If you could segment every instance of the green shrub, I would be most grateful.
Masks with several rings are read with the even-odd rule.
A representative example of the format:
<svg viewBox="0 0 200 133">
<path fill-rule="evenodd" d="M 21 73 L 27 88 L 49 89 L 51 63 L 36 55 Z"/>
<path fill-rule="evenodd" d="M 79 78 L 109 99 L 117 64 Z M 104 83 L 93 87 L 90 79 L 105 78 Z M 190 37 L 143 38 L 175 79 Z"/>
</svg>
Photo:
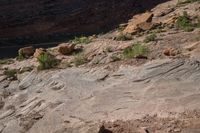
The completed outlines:
<svg viewBox="0 0 200 133">
<path fill-rule="evenodd" d="M 179 0 L 178 3 L 178 5 L 191 3 L 196 2 L 200 2 L 200 0 L 189 0 L 181 1 Z"/>
<path fill-rule="evenodd" d="M 86 57 L 83 53 L 78 53 L 80 54 L 75 55 L 73 62 L 74 62 L 75 66 L 79 66 L 88 62 L 87 58 Z"/>
<path fill-rule="evenodd" d="M 39 63 L 38 69 L 41 70 L 43 70 L 53 68 L 59 64 L 59 60 L 55 59 L 56 58 L 48 53 L 44 53 L 40 55 L 37 59 Z"/>
<path fill-rule="evenodd" d="M 177 19 L 176 26 L 180 29 L 184 30 L 185 31 L 192 31 L 193 29 L 193 24 L 192 24 L 190 19 L 186 11 L 185 13 L 184 11 L 183 15 L 178 17 Z"/>
<path fill-rule="evenodd" d="M 131 37 L 131 36 L 123 34 L 124 33 L 121 33 L 115 37 L 114 40 L 121 41 L 125 41 L 133 39 Z"/>
<path fill-rule="evenodd" d="M 122 60 L 121 59 L 118 55 L 112 55 L 111 58 L 113 62 L 118 61 Z"/>
<path fill-rule="evenodd" d="M 153 41 L 155 41 L 157 37 L 156 34 L 152 33 L 154 34 L 151 34 L 147 36 L 146 37 L 144 41 L 146 43 Z"/>
<path fill-rule="evenodd" d="M 0 59 L 0 63 L 1 65 L 6 64 L 12 64 L 14 61 L 10 59 Z"/>
<path fill-rule="evenodd" d="M 25 59 L 26 58 L 24 54 L 19 50 L 18 53 L 17 60 L 21 61 Z"/>
<path fill-rule="evenodd" d="M 12 78 L 13 80 L 17 79 L 17 74 L 18 70 L 16 69 L 9 69 L 4 71 L 4 76 L 5 74 L 7 78 Z"/>
<path fill-rule="evenodd" d="M 149 51 L 148 47 L 145 46 L 140 44 L 141 43 L 135 43 L 137 44 L 133 44 L 132 46 L 125 49 L 124 48 L 123 54 L 124 58 L 132 58 L 143 57 L 147 56 L 147 55 Z"/>
<path fill-rule="evenodd" d="M 88 37 L 84 36 L 80 36 L 82 37 L 75 37 L 71 42 L 75 44 L 83 44 L 81 43 L 87 44 L 93 41 L 92 40 L 92 39 Z"/>
</svg>

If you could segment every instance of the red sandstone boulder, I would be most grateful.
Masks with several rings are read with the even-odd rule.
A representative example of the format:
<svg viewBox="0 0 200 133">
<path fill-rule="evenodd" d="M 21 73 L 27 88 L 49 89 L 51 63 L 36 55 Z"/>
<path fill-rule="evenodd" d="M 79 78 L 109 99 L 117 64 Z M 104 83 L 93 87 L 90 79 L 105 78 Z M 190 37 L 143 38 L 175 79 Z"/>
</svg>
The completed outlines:
<svg viewBox="0 0 200 133">
<path fill-rule="evenodd" d="M 153 24 L 151 23 L 153 15 L 152 13 L 148 12 L 145 13 L 137 15 L 134 16 L 129 22 L 126 28 L 124 29 L 123 34 L 136 34 L 138 31 L 143 30 L 150 30 L 153 26 Z"/>
<path fill-rule="evenodd" d="M 74 44 L 63 43 L 59 45 L 58 48 L 58 52 L 64 55 L 70 54 L 74 51 L 75 47 L 75 44 Z"/>
<path fill-rule="evenodd" d="M 25 57 L 29 57 L 33 55 L 35 51 L 35 49 L 31 46 L 27 47 L 26 47 L 19 49 L 18 53 L 22 56 Z"/>
</svg>

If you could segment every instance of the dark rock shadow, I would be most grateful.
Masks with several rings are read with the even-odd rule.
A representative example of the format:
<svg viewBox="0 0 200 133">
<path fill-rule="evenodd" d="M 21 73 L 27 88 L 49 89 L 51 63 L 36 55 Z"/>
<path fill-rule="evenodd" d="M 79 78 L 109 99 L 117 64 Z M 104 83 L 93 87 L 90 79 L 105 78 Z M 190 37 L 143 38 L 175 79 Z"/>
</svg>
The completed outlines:
<svg viewBox="0 0 200 133">
<path fill-rule="evenodd" d="M 0 5 L 0 9 L 4 10 L 4 12 L 0 12 L 0 58 L 8 49 L 2 47 L 10 47 L 10 49 L 15 49 L 19 47 L 23 47 L 24 45 L 31 44 L 29 45 L 37 44 L 36 48 L 37 47 L 45 47 L 57 45 L 58 42 L 66 41 L 75 36 L 84 35 L 89 35 L 102 33 L 107 32 L 116 28 L 119 24 L 127 22 L 133 15 L 150 10 L 160 3 L 163 3 L 170 0 L 54 0 L 32 0 L 28 1 L 22 0 L 13 0 L 11 1 L 2 1 Z M 8 55 L 16 54 L 16 52 L 12 53 L 5 53 Z M 51 45 L 47 43 L 51 41 Z M 23 10 L 21 8 L 23 3 Z M 46 43 L 44 46 L 43 43 Z"/>
<path fill-rule="evenodd" d="M 107 129 L 103 126 L 101 126 L 98 133 L 113 133 L 113 132 Z"/>
</svg>

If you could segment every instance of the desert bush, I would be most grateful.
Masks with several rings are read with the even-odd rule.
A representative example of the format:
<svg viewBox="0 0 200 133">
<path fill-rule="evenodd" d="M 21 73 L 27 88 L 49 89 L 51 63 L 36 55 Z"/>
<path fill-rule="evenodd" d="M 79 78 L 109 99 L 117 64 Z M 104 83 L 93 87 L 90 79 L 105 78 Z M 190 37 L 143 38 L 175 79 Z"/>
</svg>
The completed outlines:
<svg viewBox="0 0 200 133">
<path fill-rule="evenodd" d="M 186 4 L 196 2 L 200 2 L 200 0 L 184 0 L 186 1 L 179 0 L 178 3 L 178 5 Z"/>
<path fill-rule="evenodd" d="M 84 53 L 80 53 L 76 55 L 75 56 L 73 62 L 75 65 L 75 66 L 79 66 L 88 62 L 88 61 Z"/>
<path fill-rule="evenodd" d="M 147 55 L 149 51 L 148 47 L 145 46 L 139 43 L 136 43 L 132 45 L 132 46 L 125 49 L 124 48 L 123 54 L 124 58 L 132 58 L 143 57 L 147 56 Z"/>
<path fill-rule="evenodd" d="M 121 33 L 115 37 L 114 40 L 120 41 L 124 41 L 131 40 L 132 39 L 130 35 L 126 35 L 126 34 Z"/>
<path fill-rule="evenodd" d="M 6 64 L 12 64 L 14 61 L 11 59 L 0 59 L 0 63 L 1 65 Z"/>
<path fill-rule="evenodd" d="M 155 41 L 157 37 L 155 33 L 153 33 L 147 36 L 146 37 L 144 40 L 145 43 L 152 42 L 150 41 Z"/>
<path fill-rule="evenodd" d="M 18 70 L 16 69 L 9 69 L 4 71 L 4 76 L 5 74 L 7 78 L 10 78 L 14 80 L 17 79 L 17 74 Z"/>
<path fill-rule="evenodd" d="M 90 37 L 83 36 L 79 36 L 81 37 L 76 37 L 72 40 L 70 41 L 75 44 L 79 44 L 84 43 L 82 44 L 87 44 L 93 41 L 92 40 Z"/>
<path fill-rule="evenodd" d="M 25 59 L 26 58 L 24 54 L 20 51 L 18 51 L 18 53 L 17 60 L 21 61 Z"/>
<path fill-rule="evenodd" d="M 42 70 L 53 68 L 55 67 L 59 64 L 59 60 L 58 60 L 53 56 L 48 53 L 43 53 L 37 57 L 37 59 L 39 63 L 38 69 L 41 70 Z"/>
<path fill-rule="evenodd" d="M 183 15 L 178 17 L 176 22 L 176 26 L 180 29 L 181 29 L 185 31 L 192 31 L 194 29 L 193 24 L 192 24 L 190 19 L 186 11 L 185 13 L 184 11 Z"/>
</svg>

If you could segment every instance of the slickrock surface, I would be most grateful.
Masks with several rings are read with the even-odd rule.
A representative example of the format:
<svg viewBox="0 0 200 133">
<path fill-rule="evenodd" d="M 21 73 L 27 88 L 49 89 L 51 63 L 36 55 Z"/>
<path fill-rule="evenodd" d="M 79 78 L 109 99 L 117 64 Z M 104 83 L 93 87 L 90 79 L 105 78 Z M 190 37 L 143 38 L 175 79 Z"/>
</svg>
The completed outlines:
<svg viewBox="0 0 200 133">
<path fill-rule="evenodd" d="M 113 39 L 119 31 L 113 31 L 103 35 L 99 35 L 88 44 L 77 44 L 73 50 L 71 55 L 59 53 L 57 46 L 46 50 L 51 56 L 66 62 L 66 66 L 62 68 L 58 67 L 53 69 L 39 71 L 35 68 L 38 64 L 36 57 L 31 57 L 22 61 L 13 60 L 11 63 L 0 64 L 0 133 L 101 133 L 198 133 L 200 129 L 200 55 L 199 26 L 192 31 L 185 31 L 174 26 L 170 27 L 176 17 L 185 11 L 191 16 L 198 16 L 200 3 L 193 3 L 182 5 L 177 5 L 177 0 L 173 0 L 157 6 L 150 11 L 154 15 L 151 23 L 164 23 L 168 20 L 166 26 L 148 31 L 140 32 L 132 36 L 132 40 L 118 41 Z M 136 58 L 116 60 L 116 56 L 123 56 L 123 50 L 138 42 L 149 48 L 149 52 L 146 58 Z M 78 58 L 83 57 L 87 58 L 87 62 L 80 66 L 76 66 L 71 61 L 79 54 L 83 54 Z M 6 77 L 5 71 L 15 69 L 19 71 L 13 81 L 11 78 Z M 156 36 L 153 41 L 145 42 L 145 38 L 153 32 Z M 82 53 L 77 52 L 79 47 Z M 2 3 L 6 4 L 7 0 Z M 50 3 L 54 1 L 47 1 Z"/>
<path fill-rule="evenodd" d="M 90 69 L 84 68 L 70 68 L 65 70 L 45 71 L 39 73 L 35 71 L 30 72 L 25 76 L 21 76 L 19 82 L 14 81 L 7 87 L 1 90 L 1 95 L 4 95 L 6 90 L 10 92 L 9 97 L 4 100 L 5 104 L 3 109 L 1 110 L 0 121 L 3 127 L 3 133 L 7 133 L 12 132 L 14 128 L 16 133 L 25 132 L 35 133 L 60 132 L 77 132 L 81 133 L 96 132 L 93 128 L 98 128 L 97 124 L 101 121 L 114 121 L 119 119 L 126 120 L 140 118 L 146 115 L 152 115 L 156 114 L 160 117 L 170 116 L 170 112 L 180 113 L 189 110 L 199 109 L 200 105 L 199 101 L 200 71 L 200 62 L 193 60 L 175 60 L 168 59 L 164 60 L 156 60 L 143 65 L 139 67 L 125 66 L 122 65 L 118 70 L 113 72 L 103 67 Z M 1 82 L 2 87 L 5 82 Z"/>
</svg>

